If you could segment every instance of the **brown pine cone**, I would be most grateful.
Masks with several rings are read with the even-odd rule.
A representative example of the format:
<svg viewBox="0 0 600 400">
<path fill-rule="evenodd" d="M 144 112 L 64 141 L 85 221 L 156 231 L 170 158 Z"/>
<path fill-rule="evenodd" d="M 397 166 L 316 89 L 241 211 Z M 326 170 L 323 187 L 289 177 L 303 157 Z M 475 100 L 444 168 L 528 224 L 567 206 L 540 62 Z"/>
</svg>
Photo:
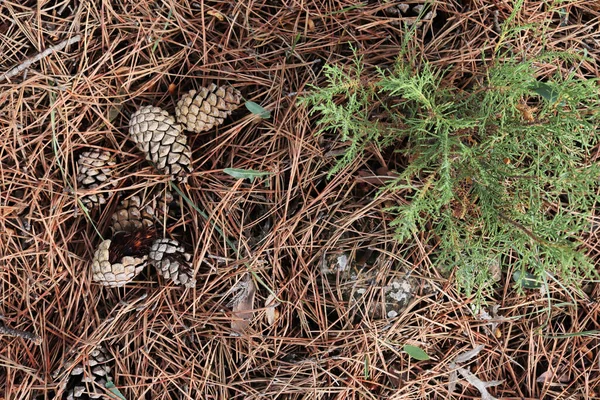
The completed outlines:
<svg viewBox="0 0 600 400">
<path fill-rule="evenodd" d="M 242 96 L 238 90 L 229 86 L 224 86 L 218 87 L 214 84 L 210 84 L 208 88 L 204 87 L 200 88 L 199 91 L 193 90 L 182 96 L 178 102 L 176 108 L 176 117 L 178 122 L 184 125 L 187 130 L 198 133 L 209 130 L 223 122 L 239 104 Z"/>
<path fill-rule="evenodd" d="M 149 255 L 150 264 L 154 265 L 164 278 L 172 280 L 175 284 L 182 285 L 190 288 L 195 286 L 196 281 L 193 277 L 193 267 L 190 261 L 192 257 L 176 240 L 168 239 L 158 239 L 152 244 Z"/>
<path fill-rule="evenodd" d="M 390 17 L 398 17 L 398 20 L 392 20 L 390 21 L 392 25 L 405 26 L 411 26 L 415 24 L 418 28 L 422 26 L 424 22 L 431 22 L 437 15 L 434 7 L 429 9 L 421 18 L 417 18 L 421 13 L 425 6 L 425 2 L 416 5 L 412 4 L 401 3 L 390 6 L 383 9 L 384 14 Z"/>
<path fill-rule="evenodd" d="M 110 189 L 116 186 L 116 182 L 112 180 L 113 168 L 115 162 L 108 151 L 93 150 L 82 153 L 77 162 L 77 181 L 80 188 L 90 190 L 95 189 L 104 184 Z M 107 192 L 98 192 L 85 195 L 80 198 L 85 207 L 90 209 L 97 205 L 105 204 L 107 200 L 113 193 L 109 191 Z"/>
<path fill-rule="evenodd" d="M 114 233 L 121 232 L 134 232 L 142 229 L 143 228 L 149 228 L 154 226 L 154 217 L 155 209 L 150 205 L 143 206 L 139 196 L 132 196 L 129 198 L 122 200 L 118 207 L 112 216 L 112 228 Z"/>
<path fill-rule="evenodd" d="M 92 263 L 92 268 L 93 280 L 105 286 L 117 287 L 123 286 L 134 279 L 143 269 L 147 263 L 150 246 L 155 238 L 155 231 L 152 229 L 143 229 L 133 232 L 119 232 L 113 236 L 112 240 L 104 240 L 99 246 L 95 252 Z"/>
<path fill-rule="evenodd" d="M 138 148 L 146 155 L 146 159 L 152 162 L 160 172 L 167 174 L 180 181 L 185 182 L 191 170 L 191 151 L 187 143 L 187 138 L 183 133 L 182 125 L 176 123 L 173 117 L 159 107 L 145 106 L 136 111 L 131 117 L 129 125 L 129 131 L 132 138 L 136 143 Z"/>
<path fill-rule="evenodd" d="M 154 210 L 155 219 L 162 222 L 165 221 L 165 216 L 170 216 L 172 213 L 172 206 L 175 200 L 174 196 L 170 191 L 166 190 L 159 190 L 152 193 L 153 198 L 152 203 Z"/>
<path fill-rule="evenodd" d="M 108 381 L 112 382 L 110 362 L 111 358 L 108 352 L 101 346 L 97 346 L 89 355 L 85 363 L 79 363 L 72 369 L 68 378 L 62 386 L 63 392 L 63 399 L 70 400 L 75 400 L 108 398 L 104 389 Z"/>
</svg>

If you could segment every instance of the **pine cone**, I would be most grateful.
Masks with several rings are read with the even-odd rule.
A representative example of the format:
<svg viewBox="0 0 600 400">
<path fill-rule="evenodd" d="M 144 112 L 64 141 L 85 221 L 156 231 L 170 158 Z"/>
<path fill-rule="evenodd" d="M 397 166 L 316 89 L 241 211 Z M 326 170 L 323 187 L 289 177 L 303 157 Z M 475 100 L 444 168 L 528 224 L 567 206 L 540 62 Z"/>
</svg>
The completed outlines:
<svg viewBox="0 0 600 400">
<path fill-rule="evenodd" d="M 149 255 L 150 264 L 154 265 L 164 278 L 173 280 L 175 284 L 182 285 L 190 288 L 195 286 L 196 281 L 193 277 L 193 268 L 190 261 L 192 257 L 176 240 L 166 239 L 158 239 L 152 244 Z"/>
<path fill-rule="evenodd" d="M 110 357 L 109 353 L 101 346 L 97 346 L 89 355 L 86 364 L 81 363 L 77 365 L 71 370 L 69 378 L 63 386 L 64 391 L 63 399 L 70 400 L 109 398 L 105 394 L 106 392 L 101 389 L 106 387 L 107 381 L 113 381 L 110 374 L 111 370 L 109 365 Z"/>
<path fill-rule="evenodd" d="M 132 138 L 136 143 L 138 148 L 146 154 L 146 159 L 152 162 L 159 171 L 169 175 L 178 180 L 183 182 L 187 181 L 187 176 L 191 171 L 191 151 L 187 143 L 187 137 L 183 134 L 181 125 L 176 123 L 174 119 L 163 109 L 151 106 L 146 106 L 141 108 L 132 115 L 129 124 L 129 131 Z"/>
<path fill-rule="evenodd" d="M 158 193 L 157 198 L 157 207 L 156 209 L 157 213 L 162 214 L 169 214 L 171 205 L 174 201 L 175 199 L 173 195 L 170 191 L 164 191 L 166 192 L 162 192 Z"/>
<path fill-rule="evenodd" d="M 133 232 L 119 232 L 113 236 L 112 240 L 104 240 L 95 252 L 92 263 L 92 268 L 93 280 L 105 286 L 116 287 L 123 286 L 134 279 L 141 271 L 146 266 L 150 247 L 155 238 L 155 232 L 153 228 L 150 229 L 143 229 Z"/>
<path fill-rule="evenodd" d="M 399 17 L 398 20 L 392 20 L 390 21 L 392 25 L 405 26 L 403 25 L 411 26 L 416 23 L 416 27 L 421 27 L 423 23 L 434 19 L 437 15 L 435 8 L 432 8 L 419 19 L 417 18 L 421 13 L 425 6 L 425 2 L 415 5 L 411 4 L 401 3 L 390 6 L 383 9 L 384 14 L 390 17 Z"/>
<path fill-rule="evenodd" d="M 155 209 L 150 205 L 143 206 L 139 196 L 131 196 L 130 198 L 122 200 L 117 209 L 112 216 L 112 228 L 114 233 L 121 232 L 134 232 L 142 229 L 143 228 L 149 228 L 154 226 L 154 217 Z"/>
<path fill-rule="evenodd" d="M 113 169 L 115 163 L 108 151 L 91 150 L 82 153 L 77 162 L 77 180 L 79 187 L 88 190 L 95 189 L 106 183 L 108 187 L 115 187 L 116 183 L 111 180 Z M 105 193 L 100 192 L 84 195 L 81 199 L 82 203 L 89 209 L 97 205 L 105 204 L 107 200 L 112 194 L 110 191 Z"/>
<path fill-rule="evenodd" d="M 233 110 L 237 108 L 241 100 L 241 93 L 236 89 L 229 86 L 224 86 L 218 87 L 214 84 L 210 84 L 208 88 L 202 87 L 199 91 L 193 90 L 182 96 L 178 102 L 176 108 L 176 117 L 178 122 L 184 125 L 187 130 L 198 133 L 212 129 L 215 126 L 222 124 L 225 118 L 229 116 Z"/>
</svg>

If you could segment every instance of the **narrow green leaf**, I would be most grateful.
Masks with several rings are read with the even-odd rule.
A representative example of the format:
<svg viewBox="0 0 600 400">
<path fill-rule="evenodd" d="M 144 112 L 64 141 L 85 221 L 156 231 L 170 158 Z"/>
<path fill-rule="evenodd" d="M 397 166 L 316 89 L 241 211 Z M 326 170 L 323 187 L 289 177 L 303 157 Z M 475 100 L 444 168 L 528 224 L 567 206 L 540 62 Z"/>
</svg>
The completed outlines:
<svg viewBox="0 0 600 400">
<path fill-rule="evenodd" d="M 404 351 L 411 357 L 417 360 L 429 360 L 430 358 L 425 351 L 418 347 L 410 345 L 404 345 L 403 347 L 403 351 Z"/>
<path fill-rule="evenodd" d="M 108 390 L 118 398 L 122 400 L 126 400 L 126 399 L 122 393 L 117 389 L 112 381 L 107 381 L 106 385 L 105 386 Z"/>
<path fill-rule="evenodd" d="M 556 101 L 558 96 L 558 91 L 550 85 L 546 83 L 542 82 L 537 82 L 530 87 L 533 92 L 542 97 L 551 103 Z"/>
<path fill-rule="evenodd" d="M 523 288 L 528 289 L 537 289 L 541 287 L 541 282 L 532 274 L 528 272 L 515 271 L 513 274 L 513 280 L 519 285 Z"/>
<path fill-rule="evenodd" d="M 268 119 L 271 117 L 271 113 L 260 105 L 254 102 L 250 101 L 246 101 L 245 104 L 246 108 L 252 113 L 259 116 L 260 118 L 264 119 Z"/>
<path fill-rule="evenodd" d="M 271 172 L 266 172 L 253 170 L 233 168 L 224 168 L 223 172 L 237 179 L 249 179 L 252 183 L 256 177 L 260 177 L 267 176 L 271 175 Z"/>
</svg>

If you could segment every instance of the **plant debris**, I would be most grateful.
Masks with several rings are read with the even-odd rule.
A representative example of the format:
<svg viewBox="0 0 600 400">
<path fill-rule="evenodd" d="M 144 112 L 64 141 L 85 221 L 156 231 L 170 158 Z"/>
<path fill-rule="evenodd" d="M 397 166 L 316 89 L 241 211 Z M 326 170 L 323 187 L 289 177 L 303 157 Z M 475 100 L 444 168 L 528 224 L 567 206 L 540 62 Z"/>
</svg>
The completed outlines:
<svg viewBox="0 0 600 400">
<path fill-rule="evenodd" d="M 490 64 L 501 65 L 503 54 L 528 62 L 535 75 L 522 98 L 504 109 L 532 131 L 561 116 L 560 77 L 581 80 L 600 77 L 600 6 L 591 0 L 564 3 L 554 6 L 536 1 L 425 1 L 300 2 L 246 1 L 38 1 L 0 1 L 0 312 L 6 329 L 18 328 L 38 336 L 0 335 L 0 398 L 55 399 L 67 395 L 49 373 L 63 367 L 63 379 L 72 380 L 64 361 L 87 366 L 87 352 L 101 342 L 110 352 L 112 381 L 96 388 L 106 397 L 132 399 L 350 398 L 480 398 L 484 390 L 498 398 L 600 398 L 598 329 L 600 286 L 594 279 L 578 287 L 533 271 L 549 254 L 540 252 L 522 269 L 512 267 L 521 254 L 514 249 L 501 257 L 464 250 L 453 262 L 469 267 L 473 278 L 481 265 L 493 267 L 493 287 L 480 302 L 455 290 L 453 269 L 440 267 L 438 219 L 424 218 L 423 228 L 399 244 L 389 209 L 408 204 L 414 192 L 432 187 L 425 174 L 413 173 L 401 193 L 388 189 L 428 147 L 414 147 L 407 138 L 382 147 L 363 129 L 364 149 L 333 174 L 329 174 L 353 144 L 336 129 L 318 135 L 317 117 L 296 102 L 315 88 L 327 88 L 326 65 L 334 65 L 347 73 L 361 67 L 362 75 L 341 82 L 354 96 L 380 79 L 377 68 L 390 73 L 399 58 L 415 73 L 428 65 L 445 73 L 440 90 L 457 87 L 452 105 L 486 82 Z M 173 127 L 176 139 L 185 137 L 191 163 L 179 163 L 180 171 L 155 168 L 166 158 L 157 152 L 152 166 L 129 134 L 130 117 L 147 105 L 159 107 L 174 118 L 181 96 L 212 84 L 236 88 L 243 96 L 219 126 L 199 133 Z M 132 233 L 153 226 L 158 239 L 176 240 L 192 257 L 194 288 L 184 289 L 162 279 L 153 268 L 143 268 L 134 280 L 117 289 L 95 284 L 89 267 L 98 245 L 121 231 Z M 362 123 L 375 121 L 383 132 L 401 134 L 407 131 L 405 98 L 382 95 L 355 118 Z M 110 151 L 112 180 L 88 191 L 78 191 L 78 156 L 91 150 Z M 444 212 L 458 221 L 476 217 L 479 203 L 469 196 L 483 181 L 468 177 L 467 168 L 456 170 L 461 192 Z M 532 162 L 520 152 L 481 160 L 505 171 L 503 182 L 515 185 L 535 182 L 525 176 L 510 174 L 511 167 Z M 590 228 L 600 217 L 596 209 L 573 244 L 597 265 L 600 231 Z M 581 200 L 582 196 L 539 197 L 539 205 L 546 215 L 558 214 Z M 449 139 L 466 150 L 486 138 L 467 128 Z M 82 209 L 78 199 L 94 193 L 106 195 L 106 204 Z M 417 361 L 402 350 L 405 343 L 423 349 L 430 359 Z M 598 164 L 598 147 L 587 150 L 583 165 Z M 549 233 L 563 232 L 548 219 L 536 228 Z M 456 357 L 479 344 L 486 349 L 475 355 Z M 226 172 L 247 170 L 255 177 L 234 178 Z M 429 124 L 420 131 L 434 144 L 434 133 Z M 532 212 L 520 201 L 509 212 Z M 552 61 L 538 57 L 546 51 L 559 56 Z M 520 276 L 522 285 L 511 278 L 516 271 L 534 274 Z M 557 102 L 553 110 L 540 107 L 539 102 Z M 444 379 L 455 370 L 454 389 Z M 475 223 L 469 237 L 483 237 Z M 488 148 L 492 157 L 500 150 L 496 142 Z M 531 248 L 537 240 L 521 230 Z M 429 123 L 438 118 L 421 110 Z M 340 105 L 343 97 L 334 94 L 331 101 Z M 490 388 L 489 382 L 503 380 L 504 384 Z M 543 288 L 524 287 L 538 282 Z M 78 349 L 72 358 L 67 349 Z"/>
</svg>

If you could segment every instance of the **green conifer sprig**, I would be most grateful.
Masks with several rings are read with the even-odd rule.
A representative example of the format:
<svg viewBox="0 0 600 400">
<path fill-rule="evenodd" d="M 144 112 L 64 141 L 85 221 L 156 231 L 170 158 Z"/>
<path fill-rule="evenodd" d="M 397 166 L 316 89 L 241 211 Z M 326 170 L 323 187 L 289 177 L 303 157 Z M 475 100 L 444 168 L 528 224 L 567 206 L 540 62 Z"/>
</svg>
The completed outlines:
<svg viewBox="0 0 600 400">
<path fill-rule="evenodd" d="M 532 273 L 539 277 L 547 273 L 559 276 L 565 283 L 576 283 L 599 274 L 581 249 L 580 236 L 590 229 L 590 218 L 599 199 L 598 190 L 600 168 L 593 158 L 598 149 L 598 134 L 600 99 L 597 81 L 557 75 L 545 82 L 538 82 L 534 61 L 505 60 L 489 67 L 485 79 L 467 92 L 442 85 L 445 73 L 424 62 L 417 72 L 401 60 L 390 70 L 379 69 L 374 77 L 366 75 L 360 58 L 356 58 L 354 65 L 346 69 L 333 65 L 324 66 L 326 82 L 299 100 L 318 116 L 319 133 L 332 132 L 349 145 L 330 173 L 334 174 L 351 163 L 371 146 L 386 147 L 393 146 L 410 161 L 399 173 L 399 177 L 387 189 L 401 192 L 409 202 L 389 210 L 396 216 L 393 222 L 399 241 L 409 241 L 414 234 L 431 226 L 439 239 L 436 261 L 440 267 L 456 268 L 457 285 L 466 293 L 482 295 L 492 284 L 490 266 L 494 265 Z M 383 105 L 394 128 L 370 118 L 373 104 Z M 385 99 L 394 99 L 394 104 L 388 107 Z"/>
</svg>

